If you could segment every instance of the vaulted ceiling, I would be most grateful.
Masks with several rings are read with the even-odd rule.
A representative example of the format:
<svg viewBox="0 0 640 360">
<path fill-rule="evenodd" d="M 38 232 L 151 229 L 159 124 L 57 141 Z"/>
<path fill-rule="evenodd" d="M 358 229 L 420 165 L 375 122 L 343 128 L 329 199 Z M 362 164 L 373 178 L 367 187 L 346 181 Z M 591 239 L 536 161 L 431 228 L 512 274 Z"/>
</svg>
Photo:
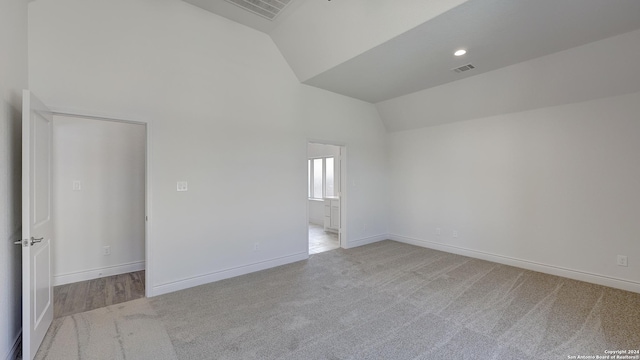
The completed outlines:
<svg viewBox="0 0 640 360">
<path fill-rule="evenodd" d="M 375 103 L 514 64 L 640 28 L 640 1 L 613 1 L 589 0 L 470 0 L 396 37 L 303 82 L 370 102 Z M 457 74 L 451 69 L 472 63 L 475 69 Z M 467 49 L 467 54 L 459 57 L 454 56 L 454 50 Z"/>
<path fill-rule="evenodd" d="M 372 103 L 380 103 L 421 91 L 617 35 L 640 29 L 640 0 L 360 0 L 184 0 L 194 5 L 254 28 L 270 35 L 301 82 Z M 474 69 L 457 73 L 452 69 L 472 63 Z M 456 49 L 466 49 L 468 54 L 458 57 L 452 55 Z M 265 15 L 257 6 L 273 10 Z"/>
</svg>

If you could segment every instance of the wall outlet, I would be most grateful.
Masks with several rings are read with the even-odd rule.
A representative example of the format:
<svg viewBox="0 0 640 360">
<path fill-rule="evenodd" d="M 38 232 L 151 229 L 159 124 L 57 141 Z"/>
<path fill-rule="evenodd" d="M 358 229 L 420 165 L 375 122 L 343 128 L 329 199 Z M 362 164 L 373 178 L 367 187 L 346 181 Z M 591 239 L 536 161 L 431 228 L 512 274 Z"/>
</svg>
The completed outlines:
<svg viewBox="0 0 640 360">
<path fill-rule="evenodd" d="M 103 248 L 102 252 L 103 256 L 106 256 L 111 255 L 111 250 L 110 246 L 103 246 Z"/>
<path fill-rule="evenodd" d="M 255 251 L 258 251 L 260 247 L 260 243 L 257 242 L 255 243 L 254 244 L 253 250 Z"/>
<path fill-rule="evenodd" d="M 457 238 L 459 234 L 457 230 L 453 230 L 452 236 L 454 237 L 452 238 Z"/>
<path fill-rule="evenodd" d="M 617 258 L 617 265 L 620 266 L 624 266 L 624 267 L 628 266 L 627 260 L 627 256 L 622 255 L 618 255 Z"/>
<path fill-rule="evenodd" d="M 81 181 L 79 180 L 74 180 L 72 183 L 72 190 L 75 191 L 81 191 L 82 187 Z"/>
<path fill-rule="evenodd" d="M 442 228 L 436 228 L 435 232 L 436 234 L 436 235 L 440 236 L 442 232 L 441 229 Z"/>
</svg>

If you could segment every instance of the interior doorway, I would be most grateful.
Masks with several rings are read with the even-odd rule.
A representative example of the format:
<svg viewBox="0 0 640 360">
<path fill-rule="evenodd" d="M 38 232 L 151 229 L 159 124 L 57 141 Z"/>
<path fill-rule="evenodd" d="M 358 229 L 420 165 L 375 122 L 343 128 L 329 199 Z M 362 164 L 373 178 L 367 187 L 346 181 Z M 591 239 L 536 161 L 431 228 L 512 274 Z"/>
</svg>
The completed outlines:
<svg viewBox="0 0 640 360">
<path fill-rule="evenodd" d="M 345 146 L 318 142 L 308 142 L 307 161 L 308 231 L 309 255 L 337 249 L 344 246 L 343 240 L 344 206 L 344 181 L 346 174 L 346 168 L 344 161 Z"/>
<path fill-rule="evenodd" d="M 145 123 L 63 114 L 54 114 L 52 143 L 53 205 L 56 222 L 52 252 L 52 267 L 54 291 L 54 318 L 140 298 L 145 296 L 146 243 L 147 127 Z"/>
<path fill-rule="evenodd" d="M 60 285 L 54 287 L 54 318 L 58 318 L 125 302 L 145 297 L 145 270 L 103 277 Z"/>
</svg>

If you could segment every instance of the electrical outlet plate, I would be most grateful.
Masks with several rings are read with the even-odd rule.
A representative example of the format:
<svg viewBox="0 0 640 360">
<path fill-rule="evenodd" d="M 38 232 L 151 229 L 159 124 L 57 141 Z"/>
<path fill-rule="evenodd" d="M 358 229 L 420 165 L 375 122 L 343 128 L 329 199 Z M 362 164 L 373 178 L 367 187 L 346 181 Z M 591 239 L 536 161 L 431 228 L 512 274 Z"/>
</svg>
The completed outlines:
<svg viewBox="0 0 640 360">
<path fill-rule="evenodd" d="M 436 232 L 435 230 L 436 235 L 440 236 L 441 234 L 441 228 L 436 228 Z"/>
<path fill-rule="evenodd" d="M 182 191 L 188 191 L 188 185 L 187 181 L 178 181 L 177 184 L 177 191 L 181 192 Z"/>
<path fill-rule="evenodd" d="M 453 237 L 456 238 L 457 238 L 459 234 L 457 230 L 453 230 Z"/>
<path fill-rule="evenodd" d="M 111 251 L 110 246 L 104 246 L 103 249 L 103 255 L 106 256 L 110 255 L 111 253 Z"/>
<path fill-rule="evenodd" d="M 617 265 L 620 266 L 624 266 L 624 267 L 628 266 L 627 260 L 627 256 L 622 255 L 618 255 L 617 258 Z"/>
</svg>

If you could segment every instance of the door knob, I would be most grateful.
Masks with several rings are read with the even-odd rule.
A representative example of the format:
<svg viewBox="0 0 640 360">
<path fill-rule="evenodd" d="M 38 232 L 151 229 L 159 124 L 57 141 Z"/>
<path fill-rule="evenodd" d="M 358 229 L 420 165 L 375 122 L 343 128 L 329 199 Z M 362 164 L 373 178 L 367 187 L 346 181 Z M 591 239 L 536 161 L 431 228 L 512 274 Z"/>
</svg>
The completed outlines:
<svg viewBox="0 0 640 360">
<path fill-rule="evenodd" d="M 31 246 L 32 246 L 36 243 L 40 243 L 44 238 L 45 237 L 37 238 L 37 239 L 33 237 L 31 237 Z"/>
</svg>

